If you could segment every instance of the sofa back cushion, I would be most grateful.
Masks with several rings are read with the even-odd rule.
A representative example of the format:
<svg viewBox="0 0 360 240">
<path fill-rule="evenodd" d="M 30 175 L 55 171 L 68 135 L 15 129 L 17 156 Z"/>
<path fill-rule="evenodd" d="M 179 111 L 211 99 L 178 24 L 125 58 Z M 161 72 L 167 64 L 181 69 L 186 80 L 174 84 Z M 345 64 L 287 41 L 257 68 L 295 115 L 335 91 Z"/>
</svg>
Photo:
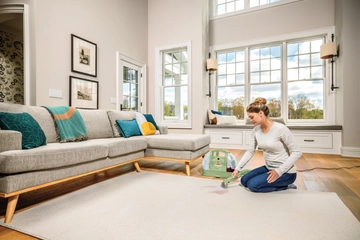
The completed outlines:
<svg viewBox="0 0 360 240">
<path fill-rule="evenodd" d="M 33 106 L 28 106 L 16 104 L 2 103 L 0 103 L 0 112 L 6 112 L 19 113 L 26 112 L 30 114 L 38 123 L 43 131 L 46 137 L 46 142 L 49 143 L 56 142 L 57 140 L 57 136 L 55 128 L 55 124 L 51 115 L 48 111 L 48 110 L 43 107 Z"/>
<path fill-rule="evenodd" d="M 117 120 L 123 120 L 128 121 L 132 120 L 136 118 L 136 112 L 128 111 L 122 111 L 112 110 L 108 110 L 107 114 L 110 122 L 114 137 L 121 137 L 121 135 L 119 127 L 116 121 Z"/>
<path fill-rule="evenodd" d="M 107 113 L 107 110 L 100 109 L 94 110 L 78 109 L 85 123 L 88 134 L 89 139 L 108 138 L 112 138 L 113 136 L 112 128 L 111 128 L 109 120 Z"/>
</svg>

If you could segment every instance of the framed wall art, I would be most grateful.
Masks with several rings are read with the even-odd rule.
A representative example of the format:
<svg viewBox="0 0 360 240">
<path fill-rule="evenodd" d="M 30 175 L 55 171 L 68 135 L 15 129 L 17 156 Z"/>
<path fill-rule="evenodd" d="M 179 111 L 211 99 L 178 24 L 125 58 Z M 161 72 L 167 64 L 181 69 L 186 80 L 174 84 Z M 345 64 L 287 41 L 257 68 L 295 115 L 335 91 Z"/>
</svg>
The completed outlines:
<svg viewBox="0 0 360 240">
<path fill-rule="evenodd" d="M 71 35 L 71 71 L 74 72 L 84 74 L 90 76 L 97 77 L 97 46 L 96 44 L 72 34 Z"/>
<path fill-rule="evenodd" d="M 99 93 L 98 82 L 96 81 L 70 76 L 69 79 L 70 93 L 69 106 L 72 106 L 77 108 L 90 109 L 98 109 L 99 101 Z"/>
</svg>

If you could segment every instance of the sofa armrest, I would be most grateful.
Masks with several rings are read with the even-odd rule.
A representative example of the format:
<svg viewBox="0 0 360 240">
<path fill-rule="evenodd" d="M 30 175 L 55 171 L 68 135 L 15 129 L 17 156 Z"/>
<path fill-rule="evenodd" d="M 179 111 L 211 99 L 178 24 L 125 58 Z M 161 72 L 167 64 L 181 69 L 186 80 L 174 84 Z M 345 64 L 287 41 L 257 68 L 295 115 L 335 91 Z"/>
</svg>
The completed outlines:
<svg viewBox="0 0 360 240">
<path fill-rule="evenodd" d="M 158 127 L 161 135 L 162 134 L 168 134 L 168 127 L 163 125 L 158 125 Z"/>
<path fill-rule="evenodd" d="M 8 151 L 13 150 L 21 150 L 22 148 L 22 135 L 20 132 L 11 130 L 0 130 L 0 152 Z"/>
</svg>

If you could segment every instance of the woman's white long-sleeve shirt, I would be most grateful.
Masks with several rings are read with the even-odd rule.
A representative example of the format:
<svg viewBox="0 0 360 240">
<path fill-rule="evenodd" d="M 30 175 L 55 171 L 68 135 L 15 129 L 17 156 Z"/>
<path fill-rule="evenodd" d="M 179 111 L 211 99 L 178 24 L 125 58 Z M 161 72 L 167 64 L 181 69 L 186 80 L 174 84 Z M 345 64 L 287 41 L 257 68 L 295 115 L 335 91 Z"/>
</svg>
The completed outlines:
<svg viewBox="0 0 360 240">
<path fill-rule="evenodd" d="M 270 170 L 275 170 L 280 176 L 286 173 L 296 173 L 296 169 L 294 163 L 301 157 L 302 153 L 299 146 L 298 146 L 294 137 L 288 128 L 284 125 L 275 121 L 267 133 L 263 133 L 260 125 L 254 127 L 251 136 L 249 149 L 245 153 L 237 165 L 236 170 L 241 170 L 252 157 L 254 154 L 257 146 L 259 150 L 263 150 L 263 153 L 266 167 Z"/>
</svg>

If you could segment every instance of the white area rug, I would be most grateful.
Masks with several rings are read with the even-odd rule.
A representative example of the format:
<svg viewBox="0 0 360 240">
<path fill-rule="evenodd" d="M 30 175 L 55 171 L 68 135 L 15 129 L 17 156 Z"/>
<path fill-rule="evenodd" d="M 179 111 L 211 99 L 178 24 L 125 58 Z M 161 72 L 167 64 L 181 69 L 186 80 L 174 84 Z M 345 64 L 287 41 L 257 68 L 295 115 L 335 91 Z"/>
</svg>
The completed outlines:
<svg viewBox="0 0 360 240">
<path fill-rule="evenodd" d="M 45 239 L 97 239 L 142 239 L 182 239 L 224 239 L 228 240 L 251 239 L 324 239 L 328 240 L 333 239 L 360 240 L 360 223 L 335 193 L 315 192 L 310 192 L 298 190 L 290 190 L 274 193 L 252 193 L 234 183 L 227 190 L 220 187 L 221 180 L 205 179 L 142 171 L 141 173 L 132 172 L 88 187 L 42 204 L 14 215 L 13 221 L 5 226 Z"/>
</svg>

